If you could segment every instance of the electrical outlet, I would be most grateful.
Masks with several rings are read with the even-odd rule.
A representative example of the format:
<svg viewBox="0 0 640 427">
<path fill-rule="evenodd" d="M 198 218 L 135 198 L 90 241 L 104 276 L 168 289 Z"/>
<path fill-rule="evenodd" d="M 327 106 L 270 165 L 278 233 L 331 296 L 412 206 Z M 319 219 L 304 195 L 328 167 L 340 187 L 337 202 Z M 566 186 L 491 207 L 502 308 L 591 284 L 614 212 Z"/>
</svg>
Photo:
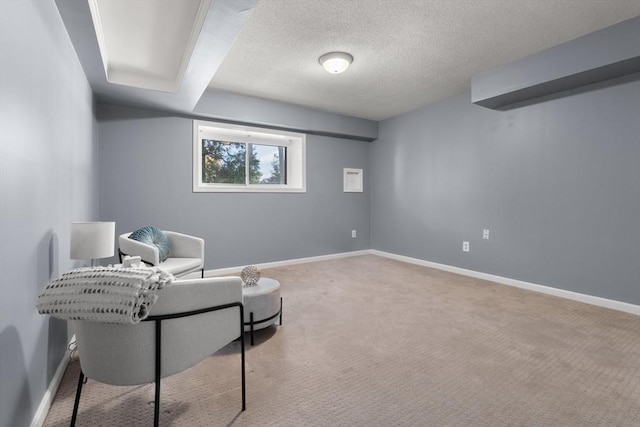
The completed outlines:
<svg viewBox="0 0 640 427">
<path fill-rule="evenodd" d="M 352 230 L 351 235 L 352 238 L 356 238 L 357 237 L 357 233 L 356 230 Z"/>
<path fill-rule="evenodd" d="M 463 241 L 463 252 L 469 252 L 470 250 L 469 242 L 467 241 Z"/>
<path fill-rule="evenodd" d="M 483 239 L 488 240 L 489 238 L 489 229 L 484 229 L 483 232 Z"/>
</svg>

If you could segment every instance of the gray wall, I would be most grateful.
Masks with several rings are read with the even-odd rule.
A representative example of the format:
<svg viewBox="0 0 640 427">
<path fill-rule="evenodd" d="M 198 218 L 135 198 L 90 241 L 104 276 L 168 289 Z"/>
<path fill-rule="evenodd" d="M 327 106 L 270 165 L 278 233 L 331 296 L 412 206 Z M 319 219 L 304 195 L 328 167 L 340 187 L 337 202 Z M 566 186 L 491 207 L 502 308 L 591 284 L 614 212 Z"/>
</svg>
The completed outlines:
<svg viewBox="0 0 640 427">
<path fill-rule="evenodd" d="M 214 119 L 246 122 L 248 121 L 257 125 L 266 125 L 286 129 L 307 131 L 308 133 L 366 141 L 372 141 L 378 137 L 378 122 L 334 113 L 329 113 L 293 104 L 215 90 L 206 90 L 193 112 Z"/>
<path fill-rule="evenodd" d="M 311 135 L 307 137 L 307 192 L 291 194 L 275 193 L 192 193 L 192 120 L 134 108 L 105 105 L 99 105 L 98 113 L 100 148 L 100 217 L 116 222 L 116 233 L 130 232 L 144 225 L 155 225 L 161 228 L 199 236 L 206 240 L 205 269 L 236 266 L 343 252 L 370 248 L 370 224 L 368 186 L 369 161 L 368 157 L 369 143 Z M 345 167 L 364 168 L 365 193 L 343 193 L 343 171 Z M 351 239 L 351 229 L 358 230 L 358 239 Z"/>
<path fill-rule="evenodd" d="M 17 427 L 29 425 L 64 354 L 67 342 L 66 323 L 38 314 L 36 308 L 37 296 L 48 281 L 78 264 L 69 260 L 69 232 L 71 220 L 97 220 L 97 128 L 93 113 L 93 101 L 90 89 L 53 2 L 0 0 L 0 295 L 0 427 Z"/>
<path fill-rule="evenodd" d="M 468 93 L 380 122 L 379 139 L 371 145 L 372 248 L 398 254 L 635 304 L 640 304 L 640 124 L 640 81 L 625 79 L 506 111 L 495 111 L 471 104 Z M 462 240 L 470 241 L 471 253 L 462 253 Z M 490 228 L 490 240 L 482 240 L 482 228 Z"/>
</svg>

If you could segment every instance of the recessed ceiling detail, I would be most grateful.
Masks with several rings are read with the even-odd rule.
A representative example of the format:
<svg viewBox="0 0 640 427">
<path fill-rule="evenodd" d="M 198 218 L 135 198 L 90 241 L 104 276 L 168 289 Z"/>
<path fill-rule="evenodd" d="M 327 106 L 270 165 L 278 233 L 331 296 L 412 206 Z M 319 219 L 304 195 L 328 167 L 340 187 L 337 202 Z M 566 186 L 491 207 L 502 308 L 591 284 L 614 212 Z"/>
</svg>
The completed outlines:
<svg viewBox="0 0 640 427">
<path fill-rule="evenodd" d="M 101 0 L 88 0 L 107 82 L 116 84 L 168 92 L 178 92 L 212 0 L 168 1 L 147 0 L 125 1 Z"/>
</svg>

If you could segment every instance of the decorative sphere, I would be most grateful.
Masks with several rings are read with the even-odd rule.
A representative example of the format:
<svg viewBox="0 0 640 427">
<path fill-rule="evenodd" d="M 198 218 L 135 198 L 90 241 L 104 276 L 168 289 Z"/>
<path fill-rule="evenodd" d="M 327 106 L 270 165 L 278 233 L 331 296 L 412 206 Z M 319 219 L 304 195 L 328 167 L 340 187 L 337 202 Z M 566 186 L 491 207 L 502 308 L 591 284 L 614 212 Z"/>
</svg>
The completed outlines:
<svg viewBox="0 0 640 427">
<path fill-rule="evenodd" d="M 261 274 L 257 267 L 253 265 L 251 265 L 244 268 L 241 273 L 240 277 L 246 286 L 255 286 L 259 280 L 261 276 Z"/>
</svg>

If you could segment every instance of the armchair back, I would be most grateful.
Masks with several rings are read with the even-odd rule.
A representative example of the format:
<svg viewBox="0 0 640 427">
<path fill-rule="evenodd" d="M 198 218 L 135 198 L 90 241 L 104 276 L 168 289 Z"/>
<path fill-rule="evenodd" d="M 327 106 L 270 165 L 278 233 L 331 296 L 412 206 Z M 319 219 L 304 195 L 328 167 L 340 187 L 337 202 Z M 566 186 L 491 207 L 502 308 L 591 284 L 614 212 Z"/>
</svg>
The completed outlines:
<svg viewBox="0 0 640 427">
<path fill-rule="evenodd" d="M 79 351 L 81 368 L 86 376 L 100 382 L 115 385 L 135 385 L 153 382 L 155 377 L 155 321 L 143 321 L 137 324 L 114 324 L 75 320 L 71 322 L 75 332 Z M 193 366 L 240 336 L 242 332 L 240 310 L 231 308 L 182 317 L 162 320 L 160 357 L 161 361 L 161 377 L 172 375 Z M 150 317 L 195 311 L 228 304 L 242 303 L 242 282 L 239 276 L 176 281 L 158 290 L 158 301 L 151 308 Z"/>
</svg>

